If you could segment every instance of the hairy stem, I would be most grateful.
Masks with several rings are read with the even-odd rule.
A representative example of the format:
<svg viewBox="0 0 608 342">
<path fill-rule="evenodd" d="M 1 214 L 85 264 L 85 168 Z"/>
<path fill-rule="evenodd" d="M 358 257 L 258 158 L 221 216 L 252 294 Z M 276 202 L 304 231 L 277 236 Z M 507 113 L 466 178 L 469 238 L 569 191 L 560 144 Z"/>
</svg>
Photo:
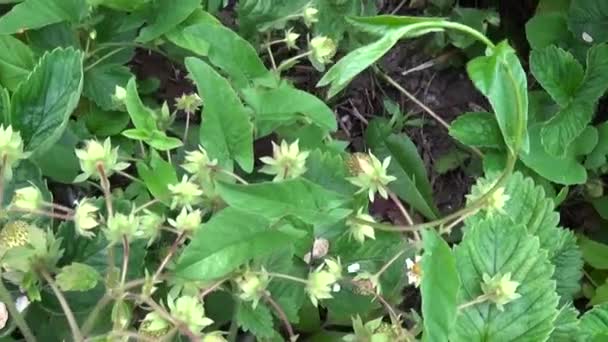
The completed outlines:
<svg viewBox="0 0 608 342">
<path fill-rule="evenodd" d="M 294 331 L 284 311 L 280 306 L 270 295 L 266 293 L 264 296 L 265 301 L 269 303 L 271 305 L 278 315 L 283 324 L 284 325 L 290 339 L 292 342 L 295 336 Z"/>
<path fill-rule="evenodd" d="M 170 248 L 167 254 L 157 269 L 154 275 L 153 276 L 153 283 L 159 277 L 166 266 L 171 259 L 175 254 L 177 250 L 185 235 L 184 231 L 178 235 L 173 243 Z"/>
<path fill-rule="evenodd" d="M 0 301 L 5 304 L 10 314 L 10 316 L 15 322 L 20 331 L 27 342 L 35 342 L 36 339 L 24 318 L 21 314 L 16 308 L 15 303 L 10 293 L 5 286 L 3 281 L 0 277 Z M 2 178 L 0 174 L 0 179 Z"/>
<path fill-rule="evenodd" d="M 49 285 L 54 293 L 60 304 L 68 322 L 73 337 L 75 342 L 80 342 L 84 341 L 83 335 L 80 332 L 78 324 L 74 315 L 66 299 L 63 294 L 57 286 L 52 277 L 44 268 L 39 270 L 40 273 Z"/>
</svg>

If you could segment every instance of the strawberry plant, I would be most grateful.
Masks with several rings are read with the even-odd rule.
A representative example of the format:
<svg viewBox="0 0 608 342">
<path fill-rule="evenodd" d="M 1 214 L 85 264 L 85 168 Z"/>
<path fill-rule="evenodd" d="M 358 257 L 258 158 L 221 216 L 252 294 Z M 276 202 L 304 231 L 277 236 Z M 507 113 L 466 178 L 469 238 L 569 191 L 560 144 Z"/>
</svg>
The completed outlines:
<svg viewBox="0 0 608 342">
<path fill-rule="evenodd" d="M 449 1 L 387 3 L 362 0 L 244 0 L 235 2 L 188 0 L 25 0 L 0 6 L 0 225 L 0 333 L 6 341 L 516 341 L 600 341 L 608 336 L 608 248 L 604 234 L 569 225 L 568 207 L 588 203 L 608 220 L 602 178 L 607 171 L 607 127 L 602 115 L 608 57 L 607 10 L 601 0 L 539 2 L 525 29 L 531 51 L 528 58 L 507 39 L 499 39 L 501 12 L 494 8 L 466 8 Z M 448 121 L 413 94 L 391 68 L 391 54 L 405 44 L 422 44 L 432 62 L 402 72 L 406 76 L 431 68 L 450 55 L 449 68 L 460 68 L 481 100 L 475 108 Z M 459 171 L 470 180 L 459 207 L 438 206 L 437 177 L 448 177 Z M 424 133 L 441 132 L 458 154 L 453 158 L 429 161 Z M 404 108 L 404 98 L 423 110 L 430 118 Z M 366 101 L 380 110 L 363 114 L 356 105 Z M 360 94 L 356 83 L 369 79 Z"/>
</svg>

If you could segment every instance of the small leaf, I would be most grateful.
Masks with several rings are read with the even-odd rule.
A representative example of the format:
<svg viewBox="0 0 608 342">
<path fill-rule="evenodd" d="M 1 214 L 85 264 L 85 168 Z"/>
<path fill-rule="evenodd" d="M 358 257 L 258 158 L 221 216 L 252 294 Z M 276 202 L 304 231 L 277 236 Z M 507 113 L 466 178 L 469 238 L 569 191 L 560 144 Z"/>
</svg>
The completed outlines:
<svg viewBox="0 0 608 342">
<path fill-rule="evenodd" d="M 524 226 L 512 223 L 508 218 L 497 216 L 490 219 L 482 221 L 468 228 L 462 241 L 454 250 L 458 269 L 462 283 L 460 303 L 471 301 L 483 294 L 480 286 L 483 282 L 482 275 L 511 274 L 511 279 L 519 283 L 516 292 L 522 296 L 506 304 L 503 311 L 498 310 L 493 302 L 485 302 L 471 306 L 461 311 L 451 340 L 456 342 L 465 341 L 543 341 L 547 339 L 554 328 L 553 322 L 558 313 L 557 307 L 558 297 L 555 291 L 555 283 L 551 278 L 554 269 L 548 260 L 546 251 L 540 248 L 538 238 L 529 235 Z"/>
<path fill-rule="evenodd" d="M 112 98 L 116 88 L 116 86 L 125 87 L 132 76 L 129 68 L 116 64 L 100 64 L 86 71 L 84 77 L 84 82 L 83 95 L 93 101 L 101 108 L 107 110 L 114 110 L 118 109 L 116 103 Z"/>
<path fill-rule="evenodd" d="M 608 2 L 601 0 L 577 0 L 572 2 L 568 14 L 568 28 L 574 33 L 577 38 L 582 39 L 582 35 L 586 34 L 590 36 L 594 43 L 608 42 Z"/>
<path fill-rule="evenodd" d="M 175 27 L 187 18 L 195 9 L 200 8 L 201 5 L 199 0 L 181 0 L 178 2 L 171 0 L 158 0 L 153 2 L 153 4 L 149 12 L 151 15 L 146 26 L 141 30 L 139 35 L 136 40 L 138 42 L 145 43 L 153 40 L 172 30 Z"/>
<path fill-rule="evenodd" d="M 598 142 L 594 149 L 587 157 L 585 161 L 585 167 L 591 170 L 595 170 L 601 167 L 607 163 L 608 151 L 608 122 L 605 122 L 597 126 L 598 134 Z"/>
<path fill-rule="evenodd" d="M 155 113 L 151 109 L 144 105 L 138 94 L 137 86 L 135 78 L 133 77 L 127 82 L 125 104 L 130 117 L 135 127 L 143 132 L 148 132 L 149 134 L 156 129 Z"/>
<path fill-rule="evenodd" d="M 203 114 L 203 122 L 200 129 L 200 142 L 207 150 L 211 157 L 216 158 L 224 165 L 232 166 L 232 160 L 236 161 L 244 171 L 249 172 L 253 171 L 253 128 L 245 108 L 240 101 L 237 95 L 227 80 L 220 75 L 207 64 L 199 59 L 190 57 L 185 60 L 186 67 L 194 79 L 201 97 L 205 103 Z"/>
<path fill-rule="evenodd" d="M 506 42 L 502 42 L 494 48 L 490 55 L 475 58 L 466 65 L 469 76 L 477 88 L 487 97 L 493 108 L 500 128 L 506 143 L 513 153 L 517 153 L 521 150 L 525 152 L 529 150 L 530 146 L 527 130 L 528 112 L 527 80 L 526 75 L 514 50 Z"/>
<path fill-rule="evenodd" d="M 99 279 L 101 278 L 96 269 L 88 265 L 75 262 L 71 264 L 63 267 L 56 277 L 57 284 L 62 291 L 87 291 L 96 287 Z"/>
<path fill-rule="evenodd" d="M 304 179 L 295 179 L 276 183 L 271 182 L 244 185 L 217 183 L 217 191 L 221 198 L 230 206 L 242 211 L 262 216 L 271 219 L 277 219 L 291 215 L 295 216 L 309 223 L 327 223 L 326 220 L 338 220 L 349 214 L 349 210 L 343 209 L 335 210 L 347 202 L 347 198 L 323 188 Z"/>
<path fill-rule="evenodd" d="M 144 141 L 149 145 L 157 150 L 162 151 L 167 151 L 175 149 L 183 146 L 183 142 L 179 139 L 174 137 L 168 137 L 163 131 L 155 130 L 151 132 L 151 135 Z"/>
<path fill-rule="evenodd" d="M 2 35 L 0 38 L 0 83 L 5 87 L 12 91 L 16 90 L 19 84 L 26 79 L 28 75 L 36 63 L 33 52 L 31 50 L 28 46 L 19 40 L 9 35 Z"/>
<path fill-rule="evenodd" d="M 456 267 L 455 259 L 450 248 L 444 240 L 433 230 L 423 230 L 424 252 L 422 263 L 423 276 L 420 288 L 422 300 L 422 314 L 424 318 L 424 341 L 447 341 L 449 337 L 456 320 L 457 314 L 457 299 L 460 281 Z"/>
<path fill-rule="evenodd" d="M 178 276 L 190 280 L 209 280 L 221 278 L 255 257 L 260 257 L 273 252 L 276 246 L 291 245 L 294 236 L 281 231 L 275 227 L 270 228 L 270 221 L 260 216 L 250 214 L 231 208 L 226 208 L 215 216 L 196 231 L 190 243 L 184 250 L 177 263 L 175 271 Z"/>
<path fill-rule="evenodd" d="M 0 17 L 0 35 L 17 33 L 23 30 L 27 30 L 39 28 L 52 24 L 64 21 L 78 22 L 83 17 L 87 10 L 88 6 L 85 0 L 26 0 L 14 6 L 8 13 Z"/>
<path fill-rule="evenodd" d="M 170 163 L 161 158 L 156 152 L 152 151 L 149 166 L 142 162 L 137 162 L 137 170 L 139 175 L 152 195 L 166 204 L 170 204 L 170 192 L 168 187 L 169 185 L 178 183 L 175 167 Z"/>
<path fill-rule="evenodd" d="M 106 111 L 101 109 L 94 105 L 91 105 L 88 112 L 85 114 L 84 119 L 87 130 L 92 134 L 96 136 L 105 137 L 116 135 L 121 133 L 129 124 L 131 120 L 128 114 L 124 112 L 114 111 Z"/>
<path fill-rule="evenodd" d="M 240 301 L 236 307 L 237 312 L 236 319 L 239 325 L 244 331 L 248 331 L 255 335 L 259 339 L 264 339 L 272 337 L 277 333 L 273 329 L 273 319 L 270 311 L 266 305 L 262 303 L 259 303 L 254 310 L 249 302 L 244 302 Z"/>
<path fill-rule="evenodd" d="M 41 153 L 60 138 L 67 124 L 68 120 L 78 103 L 82 89 L 83 78 L 82 63 L 82 53 L 71 49 L 57 49 L 44 55 L 25 81 L 18 87 L 11 99 L 11 122 L 15 130 L 19 131 L 24 140 L 26 150 Z"/>
<path fill-rule="evenodd" d="M 467 146 L 493 148 L 502 148 L 504 144 L 499 126 L 493 114 L 485 112 L 468 112 L 462 114 L 455 120 L 451 122 L 449 130 L 450 135 Z"/>
<path fill-rule="evenodd" d="M 578 244 L 582 252 L 583 258 L 585 262 L 591 266 L 596 269 L 603 270 L 608 270 L 608 245 L 598 242 L 594 241 L 583 236 L 579 236 L 578 240 Z"/>
</svg>

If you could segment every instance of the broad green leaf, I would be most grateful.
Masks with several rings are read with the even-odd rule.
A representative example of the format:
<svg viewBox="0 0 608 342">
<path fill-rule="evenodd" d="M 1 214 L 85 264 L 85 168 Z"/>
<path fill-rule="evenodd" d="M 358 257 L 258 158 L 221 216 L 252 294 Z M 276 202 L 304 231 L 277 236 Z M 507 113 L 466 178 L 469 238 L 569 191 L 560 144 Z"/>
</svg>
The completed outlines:
<svg viewBox="0 0 608 342">
<path fill-rule="evenodd" d="M 525 27 L 526 31 L 526 35 L 531 47 L 535 50 L 544 48 L 554 44 L 557 45 L 572 38 L 572 34 L 568 29 L 566 16 L 562 13 L 542 13 L 534 16 L 527 22 Z"/>
<path fill-rule="evenodd" d="M 259 339 L 271 338 L 277 334 L 273 327 L 273 319 L 269 308 L 263 303 L 259 303 L 254 310 L 250 302 L 242 302 L 242 301 L 237 304 L 237 311 L 236 318 L 237 322 L 242 329 L 251 333 Z"/>
<path fill-rule="evenodd" d="M 580 335 L 579 318 L 578 320 L 579 311 L 570 304 L 566 304 L 560 310 L 554 324 L 555 330 L 552 332 L 548 341 L 553 342 L 569 342 L 576 341 Z"/>
<path fill-rule="evenodd" d="M 580 323 L 580 333 L 582 337 L 584 337 L 586 341 L 600 342 L 604 339 L 597 339 L 597 337 L 601 337 L 606 338 L 608 334 L 608 304 L 603 304 L 594 307 L 589 311 L 584 314 L 581 318 Z"/>
<path fill-rule="evenodd" d="M 382 160 L 387 157 L 391 156 L 391 162 L 388 169 L 388 173 L 398 178 L 389 184 L 389 188 L 405 201 L 429 219 L 433 219 L 437 217 L 437 210 L 434 204 L 431 185 L 430 185 L 423 161 L 418 154 L 417 148 L 409 138 L 404 134 L 392 134 L 389 127 L 381 121 L 377 120 L 370 123 L 366 133 L 366 139 L 372 153 Z"/>
<path fill-rule="evenodd" d="M 273 89 L 250 88 L 244 90 L 243 95 L 244 99 L 247 103 L 254 111 L 255 122 L 270 122 L 271 127 L 302 120 L 313 124 L 323 129 L 325 133 L 330 132 L 334 132 L 337 128 L 336 118 L 332 110 L 322 101 L 312 94 L 302 91 L 284 83 L 277 88 Z M 263 136 L 272 132 L 259 132 L 257 136 Z"/>
<path fill-rule="evenodd" d="M 170 203 L 171 194 L 168 187 L 169 185 L 178 183 L 176 171 L 174 166 L 160 157 L 156 152 L 152 151 L 149 165 L 142 162 L 137 162 L 137 170 L 139 175 L 152 195 L 166 204 Z"/>
<path fill-rule="evenodd" d="M 304 179 L 295 179 L 281 182 L 269 182 L 246 185 L 242 185 L 222 183 L 217 183 L 217 191 L 221 198 L 230 206 L 241 211 L 262 216 L 272 220 L 292 215 L 297 217 L 308 223 L 326 223 L 332 220 L 336 221 L 348 214 L 349 210 L 343 209 L 335 210 L 347 202 L 348 198 L 325 189 Z"/>
<path fill-rule="evenodd" d="M 600 216 L 603 220 L 608 220 L 608 196 L 602 196 L 600 197 L 591 199 L 590 201 L 596 211 Z"/>
<path fill-rule="evenodd" d="M 201 6 L 200 0 L 181 0 L 177 2 L 173 0 L 157 0 L 153 2 L 148 14 L 152 17 L 147 19 L 147 25 L 141 30 L 139 35 L 135 41 L 144 43 L 151 41 L 170 31 L 183 21 L 186 20 L 193 11 Z"/>
<path fill-rule="evenodd" d="M 29 160 L 24 160 L 19 163 L 17 167 L 13 169 L 13 176 L 10 182 L 4 186 L 3 190 L 4 194 L 3 199 L 4 203 L 0 203 L 6 208 L 11 201 L 17 189 L 31 186 L 32 183 L 42 191 L 43 197 L 46 201 L 52 201 L 52 196 L 47 188 L 46 181 L 42 177 L 41 170 Z"/>
<path fill-rule="evenodd" d="M 608 43 L 604 43 L 593 46 L 588 52 L 586 62 L 586 70 L 584 79 L 577 96 L 582 101 L 586 101 L 590 103 L 596 103 L 605 93 L 608 88 Z"/>
<path fill-rule="evenodd" d="M 0 84 L 10 90 L 14 91 L 23 80 L 27 78 L 28 75 L 36 63 L 33 52 L 31 50 L 28 46 L 19 40 L 9 35 L 2 35 L 0 38 Z"/>
<path fill-rule="evenodd" d="M 175 149 L 183 146 L 183 142 L 179 139 L 174 137 L 167 136 L 164 132 L 157 130 L 151 132 L 151 134 L 148 139 L 145 140 L 147 144 L 156 149 L 160 151 L 167 151 Z"/>
<path fill-rule="evenodd" d="M 83 77 L 82 62 L 83 54 L 70 48 L 68 49 L 57 49 L 44 55 L 25 81 L 20 85 L 12 96 L 11 107 L 11 122 L 14 128 L 21 133 L 24 140 L 26 150 L 41 153 L 48 148 L 61 137 L 71 114 L 79 102 L 82 89 Z"/>
<path fill-rule="evenodd" d="M 46 151 L 35 156 L 33 160 L 43 173 L 43 175 L 55 181 L 62 183 L 69 184 L 73 182 L 80 172 L 80 165 L 74 151 L 77 145 L 82 140 L 74 132 L 72 125 L 68 125 L 68 127 L 63 133 L 60 139 L 46 150 Z"/>
<path fill-rule="evenodd" d="M 542 86 L 561 107 L 566 107 L 576 94 L 583 80 L 584 74 L 582 65 L 568 52 L 555 46 L 549 46 L 542 49 L 533 50 L 530 56 L 530 69 L 536 79 Z"/>
<path fill-rule="evenodd" d="M 104 6 L 115 10 L 122 11 L 127 11 L 129 12 L 134 11 L 140 8 L 153 0 L 87 0 L 91 5 L 96 6 Z"/>
<path fill-rule="evenodd" d="M 321 186 L 326 189 L 346 196 L 351 196 L 357 189 L 345 179 L 350 176 L 344 160 L 341 155 L 329 152 L 323 152 L 317 149 L 311 152 L 306 161 L 307 170 L 303 177 L 316 184 Z"/>
<path fill-rule="evenodd" d="M 130 123 L 130 117 L 127 113 L 120 111 L 106 111 L 101 109 L 94 105 L 91 105 L 84 116 L 85 125 L 89 132 L 96 136 L 105 137 L 120 134 Z"/>
<path fill-rule="evenodd" d="M 547 257 L 547 252 L 540 248 L 538 238 L 528 234 L 524 226 L 512 223 L 508 218 L 497 216 L 468 227 L 462 241 L 454 250 L 457 266 L 462 284 L 460 299 L 461 304 L 472 300 L 483 294 L 481 288 L 482 274 L 493 275 L 510 273 L 512 280 L 520 283 L 516 291 L 521 297 L 506 304 L 503 311 L 499 310 L 493 302 L 485 302 L 471 306 L 460 311 L 451 341 L 528 341 L 533 342 L 546 340 L 553 329 L 553 322 L 558 313 L 557 307 L 558 297 L 555 291 L 555 282 L 551 279 L 554 269 Z"/>
<path fill-rule="evenodd" d="M 232 166 L 232 160 L 236 161 L 244 171 L 249 172 L 253 171 L 253 128 L 246 110 L 228 81 L 220 75 L 207 64 L 199 59 L 190 57 L 185 60 L 186 67 L 194 79 L 200 95 L 205 103 L 203 111 L 203 122 L 200 129 L 200 142 L 207 150 L 211 157 L 216 158 L 224 165 Z"/>
<path fill-rule="evenodd" d="M 555 268 L 553 278 L 556 282 L 556 289 L 557 293 L 560 297 L 560 303 L 566 303 L 572 301 L 579 292 L 581 287 L 581 279 L 583 275 L 583 262 L 582 253 L 577 244 L 577 240 L 574 234 L 568 230 L 560 228 L 560 246 L 552 256 L 551 261 Z"/>
<path fill-rule="evenodd" d="M 582 252 L 583 257 L 584 261 L 595 269 L 606 270 L 608 269 L 608 245 L 598 242 L 592 240 L 588 238 L 583 236 L 578 236 L 578 244 Z"/>
<path fill-rule="evenodd" d="M 424 252 L 422 263 L 422 268 L 424 271 L 420 288 L 422 300 L 422 314 L 424 318 L 424 326 L 423 339 L 426 341 L 445 341 L 449 340 L 450 333 L 456 321 L 457 313 L 457 300 L 460 284 L 458 273 L 456 267 L 456 262 L 451 249 L 439 234 L 433 230 L 423 230 Z"/>
<path fill-rule="evenodd" d="M 283 246 L 291 244 L 293 240 L 293 236 L 282 231 L 276 227 L 271 227 L 271 223 L 268 219 L 231 208 L 226 208 L 198 229 L 178 260 L 175 268 L 176 276 L 190 280 L 211 280 L 225 276 L 253 258 L 267 255 L 272 252 L 276 246 Z"/>
<path fill-rule="evenodd" d="M 292 15 L 301 14 L 302 9 L 312 1 L 308 0 L 240 0 L 235 12 L 238 14 L 239 26 L 239 33 L 247 39 L 251 39 L 257 36 L 261 32 L 267 31 L 270 29 L 284 29 L 286 18 Z"/>
<path fill-rule="evenodd" d="M 187 28 L 195 25 L 208 23 L 221 25 L 221 23 L 213 16 L 207 12 L 197 9 L 190 15 L 191 16 L 171 31 L 165 34 L 165 37 L 174 44 L 184 49 L 195 53 L 201 56 L 207 56 L 209 51 L 209 43 L 193 35 L 186 32 Z"/>
<path fill-rule="evenodd" d="M 463 144 L 468 146 L 492 148 L 496 148 L 501 149 L 504 145 L 504 141 L 501 134 L 500 128 L 493 114 L 485 112 L 469 112 L 461 114 L 456 120 L 451 122 L 449 130 L 450 135 Z"/>
<path fill-rule="evenodd" d="M 527 77 L 515 52 L 506 41 L 500 43 L 486 56 L 477 57 L 467 64 L 467 69 L 469 76 L 475 85 L 488 99 L 495 113 L 505 141 L 513 153 L 526 152 L 530 149 L 530 144 L 527 131 L 528 111 Z"/>
<path fill-rule="evenodd" d="M 112 98 L 115 92 L 116 86 L 125 87 L 129 81 L 133 76 L 129 69 L 124 66 L 116 64 L 100 64 L 86 71 L 84 75 L 84 80 L 83 95 L 93 101 L 101 108 L 105 110 L 115 110 L 119 109 L 116 103 Z"/>
<path fill-rule="evenodd" d="M 149 134 L 156 129 L 156 120 L 154 111 L 144 105 L 138 94 L 137 86 L 135 78 L 133 76 L 128 82 L 126 88 L 126 95 L 125 104 L 130 117 L 135 127 L 140 130 Z"/>
<path fill-rule="evenodd" d="M 78 22 L 86 13 L 88 6 L 85 0 L 26 0 L 14 6 L 8 13 L 0 17 L 0 35 L 11 34 L 26 30 L 40 28 L 48 25 L 65 21 Z"/>
<path fill-rule="evenodd" d="M 349 18 L 356 16 L 364 16 L 376 14 L 375 5 L 370 2 L 321 0 L 313 0 L 312 5 L 318 9 L 318 21 L 314 25 L 314 35 L 321 35 L 333 38 L 336 42 L 340 42 L 344 37 L 350 33 Z"/>
<path fill-rule="evenodd" d="M 578 39 L 583 39 L 583 34 L 589 35 L 594 43 L 608 42 L 608 2 L 601 0 L 573 0 L 568 15 L 568 26 Z"/>
<path fill-rule="evenodd" d="M 590 306 L 606 303 L 608 302 L 608 283 L 604 283 L 596 287 L 590 300 L 588 304 Z"/>
<path fill-rule="evenodd" d="M 227 27 L 213 23 L 206 23 L 188 27 L 182 34 L 187 37 L 193 41 L 200 41 L 209 45 L 208 57 L 209 61 L 227 74 L 237 87 L 241 88 L 244 87 L 255 79 L 269 77 L 269 72 L 259 57 L 257 52 L 249 43 Z"/>
<path fill-rule="evenodd" d="M 585 167 L 591 170 L 595 170 L 601 167 L 607 163 L 608 151 L 608 122 L 605 122 L 597 126 L 598 134 L 598 142 L 594 149 L 587 157 L 585 161 Z"/>
<path fill-rule="evenodd" d="M 494 10 L 490 10 L 473 8 L 455 7 L 452 12 L 451 20 L 468 26 L 485 35 L 489 23 L 498 23 L 500 20 L 498 14 Z M 465 49 L 477 42 L 476 38 L 469 34 L 456 31 L 447 31 L 448 35 L 452 44 L 458 48 Z"/>
<path fill-rule="evenodd" d="M 67 266 L 64 266 L 56 276 L 57 284 L 62 291 L 87 291 L 95 288 L 101 277 L 95 268 L 85 264 L 74 262 Z"/>
</svg>

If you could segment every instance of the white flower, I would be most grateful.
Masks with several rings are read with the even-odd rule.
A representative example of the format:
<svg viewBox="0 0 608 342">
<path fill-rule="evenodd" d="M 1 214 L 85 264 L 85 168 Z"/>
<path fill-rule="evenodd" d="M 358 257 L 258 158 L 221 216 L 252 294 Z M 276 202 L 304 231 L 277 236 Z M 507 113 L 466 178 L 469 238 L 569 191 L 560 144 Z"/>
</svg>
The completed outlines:
<svg viewBox="0 0 608 342">
<path fill-rule="evenodd" d="M 306 172 L 306 160 L 309 154 L 309 151 L 300 151 L 298 144 L 298 139 L 291 144 L 289 144 L 283 140 L 279 146 L 272 141 L 273 149 L 273 157 L 263 157 L 259 159 L 267 165 L 261 168 L 259 172 L 267 174 L 275 175 L 273 182 L 296 178 L 300 176 Z"/>
<path fill-rule="evenodd" d="M 422 269 L 420 263 L 422 257 L 417 255 L 413 260 L 408 258 L 405 262 L 406 262 L 407 274 L 408 280 L 408 284 L 412 284 L 416 287 L 420 286 L 422 274 Z"/>
<path fill-rule="evenodd" d="M 341 289 L 341 287 L 339 283 L 335 283 L 332 288 L 332 292 L 334 292 L 335 293 L 340 291 Z"/>
<path fill-rule="evenodd" d="M 492 192 L 491 196 L 487 197 L 485 200 L 485 204 L 483 208 L 485 211 L 487 216 L 491 216 L 496 213 L 505 214 L 504 208 L 510 197 L 505 191 L 505 187 L 500 187 Z M 491 181 L 486 179 L 480 179 L 472 189 L 470 194 L 465 196 L 469 202 L 474 202 L 486 195 L 489 191 L 493 189 L 495 185 L 495 181 Z"/>
<path fill-rule="evenodd" d="M 20 296 L 16 299 L 15 304 L 17 311 L 21 313 L 22 312 L 29 306 L 30 302 L 27 296 L 23 295 L 21 296 Z"/>
<path fill-rule="evenodd" d="M 367 191 L 370 201 L 374 202 L 374 197 L 376 192 L 380 193 L 381 196 L 386 199 L 388 198 L 388 192 L 387 188 L 388 184 L 397 178 L 387 174 L 387 170 L 390 164 L 391 158 L 390 156 L 385 158 L 382 163 L 370 151 L 368 155 L 360 153 L 353 156 L 352 166 L 356 169 L 357 173 L 355 177 L 348 178 L 349 181 L 361 189 L 357 193 Z"/>
<path fill-rule="evenodd" d="M 349 228 L 349 233 L 354 239 L 360 243 L 364 243 L 366 238 L 375 239 L 375 233 L 374 228 L 370 225 L 364 222 L 374 223 L 375 221 L 373 217 L 367 214 L 363 213 L 363 208 L 360 208 L 354 218 L 347 219 L 346 224 Z"/>
<path fill-rule="evenodd" d="M 347 272 L 350 273 L 357 273 L 361 268 L 359 263 L 352 263 L 354 264 L 350 264 L 347 268 Z"/>
<path fill-rule="evenodd" d="M 124 102 L 126 99 L 127 93 L 125 88 L 117 85 L 115 87 L 115 92 L 113 95 L 113 99 L 118 102 Z"/>
<path fill-rule="evenodd" d="M 588 43 L 593 43 L 594 40 L 592 36 L 588 33 L 587 32 L 583 32 L 582 35 L 583 42 L 584 41 Z"/>
</svg>

